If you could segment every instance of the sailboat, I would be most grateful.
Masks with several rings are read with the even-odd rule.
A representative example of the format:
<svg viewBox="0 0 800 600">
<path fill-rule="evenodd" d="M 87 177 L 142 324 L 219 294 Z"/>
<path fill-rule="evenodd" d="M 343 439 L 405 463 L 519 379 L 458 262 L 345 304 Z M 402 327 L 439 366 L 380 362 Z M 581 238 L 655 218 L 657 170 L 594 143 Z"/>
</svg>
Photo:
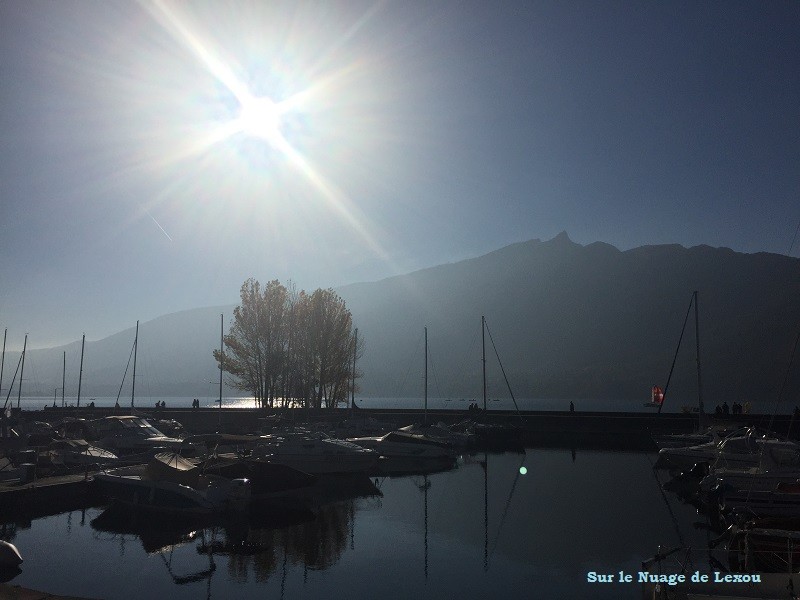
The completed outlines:
<svg viewBox="0 0 800 600">
<path fill-rule="evenodd" d="M 347 440 L 365 448 L 375 450 L 383 459 L 382 467 L 384 471 L 395 472 L 423 472 L 428 468 L 427 461 L 432 460 L 442 460 L 445 464 L 445 468 L 451 467 L 457 455 L 453 445 L 446 440 L 428 435 L 429 427 L 427 423 L 428 352 L 427 327 L 425 327 L 424 400 L 424 424 L 413 424 L 380 436 L 376 436 L 352 438 Z"/>
<path fill-rule="evenodd" d="M 436 442 L 441 443 L 454 447 L 463 448 L 471 445 L 474 441 L 474 435 L 469 433 L 453 431 L 448 427 L 441 423 L 433 424 L 429 424 L 427 416 L 428 398 L 428 335 L 427 326 L 424 329 L 425 352 L 424 371 L 424 402 L 423 423 L 415 423 L 402 427 L 397 431 L 417 435 Z"/>
<path fill-rule="evenodd" d="M 702 386 L 700 360 L 699 321 L 698 296 L 698 291 L 695 290 L 692 295 L 681 332 L 676 350 L 667 380 L 663 392 L 659 386 L 653 386 L 651 393 L 651 402 L 645 405 L 657 407 L 660 414 L 665 400 L 680 348 L 685 332 L 692 306 L 694 306 L 695 327 L 696 357 L 698 388 L 698 401 L 699 427 L 703 427 L 705 419 L 702 392 Z"/>
<path fill-rule="evenodd" d="M 487 391 L 485 334 L 488 329 L 484 315 L 481 320 L 482 337 L 482 377 L 483 409 L 481 414 L 472 425 L 472 431 L 476 438 L 477 443 L 481 445 L 503 448 L 510 447 L 518 447 L 522 445 L 522 428 L 509 423 L 488 423 L 487 418 Z M 509 383 L 495 347 L 495 352 L 509 392 L 520 419 L 522 418 Z M 490 332 L 490 340 L 494 346 Z"/>
<path fill-rule="evenodd" d="M 659 448 L 667 448 L 682 447 L 712 442 L 716 444 L 730 432 L 720 428 L 716 430 L 706 429 L 706 417 L 703 403 L 700 352 L 699 315 L 698 302 L 699 298 L 698 291 L 695 290 L 692 294 L 666 384 L 663 390 L 655 384 L 651 391 L 651 402 L 644 405 L 657 408 L 659 415 L 662 410 L 688 321 L 692 306 L 694 306 L 695 328 L 695 339 L 698 393 L 698 426 L 695 432 L 687 434 L 677 434 L 657 436 L 653 436 L 653 440 Z"/>
</svg>

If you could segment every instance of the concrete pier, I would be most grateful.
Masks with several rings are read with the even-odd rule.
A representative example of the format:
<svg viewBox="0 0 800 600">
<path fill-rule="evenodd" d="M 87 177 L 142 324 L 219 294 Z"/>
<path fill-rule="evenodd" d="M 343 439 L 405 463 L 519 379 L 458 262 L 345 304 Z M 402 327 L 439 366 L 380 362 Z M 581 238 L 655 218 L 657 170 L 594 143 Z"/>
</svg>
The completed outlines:
<svg viewBox="0 0 800 600">
<path fill-rule="evenodd" d="M 428 410 L 427 415 L 428 422 L 442 421 L 449 424 L 478 416 L 486 422 L 515 424 L 524 430 L 525 443 L 547 445 L 563 441 L 565 445 L 607 445 L 644 448 L 652 447 L 651 435 L 655 434 L 691 432 L 697 428 L 698 414 L 641 412 L 529 411 L 518 413 L 507 411 L 490 411 L 476 415 L 467 411 L 449 410 Z M 423 420 L 423 411 L 416 409 L 327 409 L 311 411 L 304 409 L 247 409 L 179 408 L 167 409 L 135 408 L 135 414 L 155 419 L 173 419 L 181 423 L 186 430 L 192 433 L 208 433 L 212 432 L 243 433 L 268 429 L 271 421 L 279 417 L 284 422 L 309 423 L 338 422 L 351 417 L 369 417 L 394 423 L 400 426 Z M 707 422 L 743 426 L 755 426 L 792 439 L 800 439 L 800 422 L 796 423 L 791 415 L 740 414 L 727 416 L 723 419 L 707 414 Z M 131 414 L 131 408 L 99 408 L 47 408 L 41 411 L 24 411 L 22 417 L 27 420 L 57 421 L 65 416 L 91 419 L 114 414 Z"/>
</svg>

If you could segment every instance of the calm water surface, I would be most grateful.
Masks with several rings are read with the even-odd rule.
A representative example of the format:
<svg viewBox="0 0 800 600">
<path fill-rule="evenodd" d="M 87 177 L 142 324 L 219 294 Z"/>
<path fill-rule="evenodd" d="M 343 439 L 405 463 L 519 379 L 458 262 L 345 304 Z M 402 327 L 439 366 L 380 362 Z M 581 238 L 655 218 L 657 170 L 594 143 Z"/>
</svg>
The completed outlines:
<svg viewBox="0 0 800 600">
<path fill-rule="evenodd" d="M 23 570 L 11 583 L 59 594 L 115 599 L 150 597 L 189 598 L 476 598 L 640 598 L 642 589 L 636 584 L 587 584 L 586 573 L 638 572 L 642 560 L 654 555 L 659 545 L 707 547 L 707 534 L 691 525 L 701 520 L 691 508 L 662 493 L 651 467 L 656 453 L 547 449 L 527 449 L 524 453 L 478 454 L 463 457 L 455 470 L 431 475 L 372 479 L 380 495 L 353 497 L 340 493 L 315 510 L 315 519 L 299 513 L 288 518 L 273 510 L 256 520 L 200 526 L 172 527 L 159 522 L 151 526 L 109 513 L 100 507 L 1 526 L 0 537 L 13 541 L 24 556 Z"/>
</svg>

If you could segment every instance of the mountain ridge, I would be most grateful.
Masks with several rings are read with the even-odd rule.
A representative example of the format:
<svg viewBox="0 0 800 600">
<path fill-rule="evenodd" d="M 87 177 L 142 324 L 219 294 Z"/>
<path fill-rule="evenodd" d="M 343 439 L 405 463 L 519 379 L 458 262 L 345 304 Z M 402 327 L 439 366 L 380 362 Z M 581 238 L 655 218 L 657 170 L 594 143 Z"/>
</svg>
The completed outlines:
<svg viewBox="0 0 800 600">
<path fill-rule="evenodd" d="M 699 289 L 701 356 L 705 392 L 711 404 L 744 399 L 774 401 L 786 373 L 789 353 L 800 317 L 800 303 L 792 286 L 800 280 L 800 259 L 766 252 L 748 254 L 702 245 L 687 248 L 676 244 L 654 245 L 622 250 L 604 242 L 578 245 L 564 231 L 548 241 L 534 239 L 505 246 L 487 254 L 374 281 L 349 284 L 335 289 L 345 299 L 367 348 L 358 369 L 363 371 L 360 396 L 421 396 L 421 383 L 411 384 L 405 373 L 421 371 L 418 342 L 424 325 L 428 327 L 437 382 L 428 393 L 448 397 L 477 397 L 480 393 L 480 349 L 475 347 L 481 315 L 485 315 L 517 397 L 584 398 L 644 398 L 653 383 L 664 384 L 692 292 Z M 187 309 L 141 323 L 136 389 L 148 390 L 139 380 L 150 380 L 156 395 L 201 395 L 218 373 L 211 353 L 219 344 L 219 313 L 224 313 L 227 332 L 234 304 Z M 87 344 L 82 395 L 116 395 L 133 342 L 133 327 Z M 25 388 L 53 389 L 61 385 L 62 351 L 68 351 L 68 396 L 76 384 L 80 341 L 57 347 L 30 351 L 32 368 L 39 372 Z M 685 334 L 669 393 L 696 403 L 697 391 L 693 328 Z M 489 367 L 490 393 L 506 395 L 497 366 Z M 800 380 L 791 372 L 786 394 L 796 394 Z M 6 367 L 16 361 L 14 353 L 6 353 Z"/>
</svg>

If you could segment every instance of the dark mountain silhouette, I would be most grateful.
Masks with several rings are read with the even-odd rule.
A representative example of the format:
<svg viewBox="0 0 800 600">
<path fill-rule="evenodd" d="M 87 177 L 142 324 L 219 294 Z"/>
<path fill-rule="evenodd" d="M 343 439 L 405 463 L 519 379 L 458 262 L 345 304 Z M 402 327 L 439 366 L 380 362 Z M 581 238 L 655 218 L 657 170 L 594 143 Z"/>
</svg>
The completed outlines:
<svg viewBox="0 0 800 600">
<path fill-rule="evenodd" d="M 800 368 L 794 368 L 784 383 L 800 320 L 800 259 L 767 253 L 747 254 L 705 246 L 686 248 L 676 245 L 649 246 L 623 251 L 599 242 L 582 247 L 562 233 L 551 240 L 518 243 L 480 257 L 370 283 L 348 285 L 337 290 L 347 302 L 367 348 L 358 368 L 363 372 L 360 396 L 422 396 L 423 327 L 428 326 L 430 354 L 429 395 L 477 398 L 481 395 L 480 316 L 484 316 L 516 397 L 648 399 L 650 385 L 665 384 L 693 290 L 699 290 L 701 355 L 703 390 L 707 404 L 748 400 L 761 403 L 775 402 L 782 386 L 787 403 L 796 404 L 800 383 Z M 137 371 L 137 388 L 146 393 L 146 379 L 157 394 L 195 395 L 207 391 L 218 374 L 210 352 L 219 344 L 219 313 L 224 311 L 227 325 L 233 306 L 197 309 L 165 316 L 141 325 L 139 355 L 145 362 Z M 133 340 L 133 329 L 87 345 L 84 382 L 93 395 L 116 394 Z M 697 403 L 694 320 L 691 313 L 667 396 L 683 404 Z M 60 385 L 61 348 L 30 352 L 50 390 Z M 487 367 L 492 397 L 508 396 L 487 335 Z M 68 392 L 76 384 L 80 343 L 68 345 Z M 16 358 L 8 356 L 5 370 L 12 373 Z"/>
</svg>

